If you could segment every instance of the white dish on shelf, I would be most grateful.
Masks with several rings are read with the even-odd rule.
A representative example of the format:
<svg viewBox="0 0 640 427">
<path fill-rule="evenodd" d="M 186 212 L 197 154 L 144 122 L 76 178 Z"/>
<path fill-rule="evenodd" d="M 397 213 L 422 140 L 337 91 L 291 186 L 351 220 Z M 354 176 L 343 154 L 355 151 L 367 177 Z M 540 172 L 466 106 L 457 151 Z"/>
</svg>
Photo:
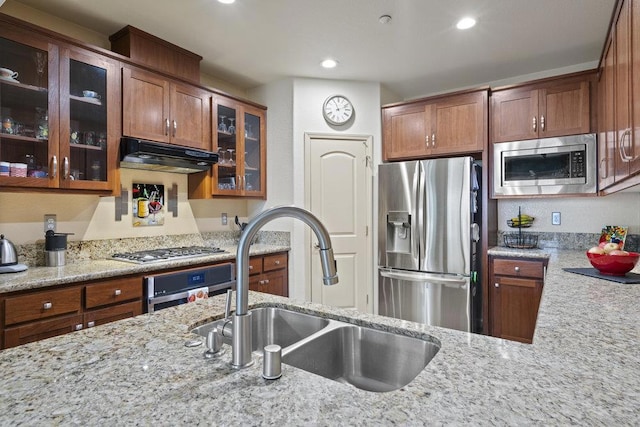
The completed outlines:
<svg viewBox="0 0 640 427">
<path fill-rule="evenodd" d="M 0 80 L 3 80 L 12 82 L 16 83 L 20 83 L 17 79 L 10 77 L 8 77 L 0 76 Z"/>
</svg>

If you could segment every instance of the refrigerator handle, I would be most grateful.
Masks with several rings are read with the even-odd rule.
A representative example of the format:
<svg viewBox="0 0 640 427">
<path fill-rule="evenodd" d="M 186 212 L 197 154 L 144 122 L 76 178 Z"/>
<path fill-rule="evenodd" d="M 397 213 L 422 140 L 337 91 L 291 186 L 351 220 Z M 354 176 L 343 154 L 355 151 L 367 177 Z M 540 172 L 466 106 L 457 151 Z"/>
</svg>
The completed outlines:
<svg viewBox="0 0 640 427">
<path fill-rule="evenodd" d="M 414 228 L 414 242 L 416 242 L 413 249 L 413 253 L 417 255 L 418 269 L 422 268 L 422 260 L 425 255 L 425 232 L 424 228 L 425 190 L 425 173 L 423 164 L 420 160 L 416 168 L 415 179 L 416 184 L 415 188 L 416 198 L 416 205 L 415 209 L 416 217 L 414 223 L 416 225 Z"/>
<path fill-rule="evenodd" d="M 466 284 L 469 278 L 457 276 L 449 277 L 441 275 L 421 272 L 410 272 L 385 268 L 380 268 L 380 275 L 387 278 L 408 281 L 420 282 L 429 281 L 436 281 L 440 283 L 453 284 Z"/>
</svg>

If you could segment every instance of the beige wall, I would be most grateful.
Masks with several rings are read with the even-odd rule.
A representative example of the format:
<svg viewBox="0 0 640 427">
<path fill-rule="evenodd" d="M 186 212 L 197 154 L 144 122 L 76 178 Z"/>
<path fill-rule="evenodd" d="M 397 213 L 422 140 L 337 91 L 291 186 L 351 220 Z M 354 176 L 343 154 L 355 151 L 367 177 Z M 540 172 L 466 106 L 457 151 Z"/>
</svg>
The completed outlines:
<svg viewBox="0 0 640 427">
<path fill-rule="evenodd" d="M 233 217 L 237 214 L 245 223 L 247 219 L 247 203 L 242 200 L 187 200 L 187 175 L 121 169 L 121 182 L 131 198 L 131 186 L 133 182 L 165 185 L 165 206 L 167 190 L 175 183 L 178 187 L 178 217 L 175 218 L 165 210 L 165 224 L 160 226 L 133 227 L 131 200 L 128 205 L 128 215 L 123 216 L 121 221 L 115 221 L 115 198 L 90 195 L 79 195 L 59 193 L 0 193 L 0 231 L 15 244 L 30 244 L 44 239 L 44 214 L 56 214 L 58 223 L 56 231 L 74 233 L 69 239 L 74 241 L 185 234 L 212 231 L 234 230 Z M 230 219 L 227 226 L 221 225 L 221 215 L 224 211 Z"/>
</svg>

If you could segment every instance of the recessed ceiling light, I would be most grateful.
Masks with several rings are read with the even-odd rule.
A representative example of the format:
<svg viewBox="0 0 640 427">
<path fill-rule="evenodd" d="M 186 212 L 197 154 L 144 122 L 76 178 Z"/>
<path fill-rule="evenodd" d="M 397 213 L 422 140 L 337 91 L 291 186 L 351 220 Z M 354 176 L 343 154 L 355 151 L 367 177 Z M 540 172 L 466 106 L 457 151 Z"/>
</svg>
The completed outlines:
<svg viewBox="0 0 640 427">
<path fill-rule="evenodd" d="M 332 59 L 326 59 L 322 61 L 321 64 L 323 68 L 334 68 L 336 67 L 338 63 L 336 60 Z"/>
<path fill-rule="evenodd" d="M 235 0 L 217 0 L 221 3 L 226 4 L 231 4 L 235 2 Z"/>
<path fill-rule="evenodd" d="M 461 30 L 463 30 L 468 29 L 476 25 L 476 21 L 474 18 L 468 17 L 464 17 L 466 18 L 463 18 L 457 22 L 456 27 Z"/>
</svg>

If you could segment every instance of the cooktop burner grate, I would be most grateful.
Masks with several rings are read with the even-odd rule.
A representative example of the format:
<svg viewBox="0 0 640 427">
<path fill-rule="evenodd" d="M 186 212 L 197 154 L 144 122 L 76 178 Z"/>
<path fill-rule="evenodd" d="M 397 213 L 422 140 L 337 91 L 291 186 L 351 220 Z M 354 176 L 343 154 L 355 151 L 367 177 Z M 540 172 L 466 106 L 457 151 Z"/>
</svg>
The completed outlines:
<svg viewBox="0 0 640 427">
<path fill-rule="evenodd" d="M 226 251 L 217 247 L 187 246 L 189 247 L 184 247 L 166 248 L 124 253 L 117 253 L 112 255 L 112 259 L 128 262 L 142 264 L 187 258 L 191 258 L 221 253 L 225 253 Z"/>
</svg>

